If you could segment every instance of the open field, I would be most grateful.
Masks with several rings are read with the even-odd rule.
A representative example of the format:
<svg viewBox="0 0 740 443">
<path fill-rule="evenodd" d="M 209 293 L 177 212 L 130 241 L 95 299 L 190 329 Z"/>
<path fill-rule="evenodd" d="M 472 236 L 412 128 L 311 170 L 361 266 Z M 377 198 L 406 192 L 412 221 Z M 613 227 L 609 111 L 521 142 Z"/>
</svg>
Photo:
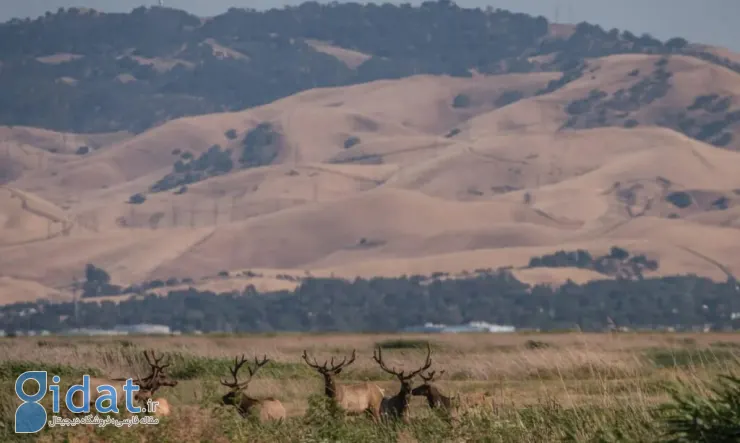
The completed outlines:
<svg viewBox="0 0 740 443">
<path fill-rule="evenodd" d="M 430 442 L 477 441 L 526 442 L 561 441 L 658 441 L 665 430 L 655 414 L 659 405 L 670 401 L 669 385 L 679 381 L 699 392 L 705 389 L 704 383 L 738 366 L 736 358 L 740 353 L 740 336 L 732 334 L 483 334 L 427 335 L 294 335 L 173 337 L 73 338 L 52 337 L 3 339 L 0 343 L 0 373 L 3 385 L 1 434 L 5 433 L 4 442 L 12 438 L 13 401 L 11 383 L 23 370 L 42 369 L 62 375 L 63 382 L 85 373 L 118 377 L 134 376 L 145 368 L 140 350 L 150 348 L 170 354 L 172 364 L 167 373 L 180 383 L 157 393 L 172 404 L 172 414 L 157 425 L 127 429 L 57 428 L 43 431 L 38 441 L 110 441 L 310 442 L 323 441 L 362 442 Z M 389 395 L 397 393 L 398 381 L 380 370 L 371 358 L 374 346 L 382 345 L 384 358 L 389 365 L 412 370 L 423 363 L 426 343 L 430 343 L 434 370 L 446 372 L 437 384 L 446 395 L 457 396 L 455 418 L 451 424 L 431 412 L 422 398 L 412 397 L 410 424 L 374 426 L 367 417 L 347 418 L 346 423 L 329 417 L 316 400 L 324 394 L 320 376 L 300 359 L 304 348 L 321 363 L 324 358 L 347 356 L 356 348 L 357 360 L 337 377 L 340 383 L 374 381 Z M 263 425 L 239 417 L 233 409 L 218 405 L 220 397 L 228 391 L 216 381 L 226 376 L 234 356 L 242 354 L 248 357 L 266 355 L 273 360 L 256 375 L 247 391 L 254 397 L 274 396 L 284 404 L 288 418 L 282 425 Z"/>
</svg>

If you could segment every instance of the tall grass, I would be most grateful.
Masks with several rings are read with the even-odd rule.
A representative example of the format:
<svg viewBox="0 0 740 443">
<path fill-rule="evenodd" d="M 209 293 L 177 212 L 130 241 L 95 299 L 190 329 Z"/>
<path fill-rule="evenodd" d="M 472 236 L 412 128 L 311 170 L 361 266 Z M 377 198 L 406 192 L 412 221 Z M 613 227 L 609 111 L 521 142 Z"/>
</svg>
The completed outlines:
<svg viewBox="0 0 740 443">
<path fill-rule="evenodd" d="M 425 442 L 669 442 L 731 441 L 740 418 L 740 381 L 728 377 L 718 386 L 712 381 L 736 365 L 735 352 L 740 352 L 740 337 L 708 334 L 689 337 L 631 334 L 619 336 L 578 334 L 530 335 L 381 336 L 366 334 L 333 336 L 215 337 L 132 338 L 125 340 L 107 338 L 79 339 L 45 338 L 42 342 L 28 338 L 0 339 L 0 441 L 161 442 Z M 156 425 L 140 425 L 129 428 L 53 428 L 32 436 L 13 434 L 14 413 L 19 401 L 12 392 L 14 378 L 27 369 L 44 369 L 69 381 L 85 373 L 93 375 L 126 376 L 147 369 L 140 352 L 150 347 L 170 355 L 169 373 L 180 381 L 177 387 L 157 392 L 171 401 L 173 413 Z M 357 349 L 357 361 L 340 374 L 339 383 L 373 380 L 391 394 L 397 391 L 399 383 L 378 369 L 370 357 L 376 344 L 384 348 L 393 365 L 400 368 L 416 367 L 423 358 L 429 342 L 435 370 L 446 370 L 438 386 L 449 395 L 457 395 L 461 405 L 451 418 L 433 413 L 422 398 L 412 398 L 410 424 L 385 423 L 378 425 L 365 417 L 345 417 L 324 400 L 321 378 L 300 359 L 303 348 L 319 359 L 345 355 Z M 226 375 L 235 355 L 248 356 L 267 354 L 273 361 L 259 371 L 247 390 L 253 397 L 274 396 L 281 400 L 289 413 L 287 421 L 280 424 L 264 424 L 240 417 L 234 409 L 218 404 L 226 390 L 217 381 Z"/>
</svg>

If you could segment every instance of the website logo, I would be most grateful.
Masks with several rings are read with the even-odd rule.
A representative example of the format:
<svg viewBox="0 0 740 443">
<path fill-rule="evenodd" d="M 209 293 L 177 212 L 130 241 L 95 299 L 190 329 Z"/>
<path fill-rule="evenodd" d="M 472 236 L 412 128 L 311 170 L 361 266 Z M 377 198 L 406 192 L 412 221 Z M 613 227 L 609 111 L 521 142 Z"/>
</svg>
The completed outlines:
<svg viewBox="0 0 740 443">
<path fill-rule="evenodd" d="M 50 391 L 52 396 L 52 410 L 53 414 L 59 414 L 61 399 L 63 394 L 65 407 L 73 414 L 89 414 L 91 409 L 90 392 L 90 375 L 82 375 L 82 384 L 72 385 L 65 393 L 61 393 L 59 384 L 61 379 L 58 375 L 51 376 L 51 383 L 48 382 L 47 371 L 27 371 L 20 375 L 15 381 L 15 393 L 22 403 L 17 409 L 15 415 L 15 433 L 36 433 L 40 431 L 48 424 L 53 426 L 59 422 L 59 417 L 55 417 L 49 422 L 46 408 L 40 403 Z M 125 399 L 125 409 L 132 414 L 140 414 L 144 409 L 134 404 L 134 395 L 140 388 L 129 377 L 122 385 L 116 386 L 108 384 L 97 385 L 96 390 L 97 394 L 94 406 L 96 412 L 102 414 L 118 414 L 119 395 L 123 395 Z M 33 391 L 34 385 L 38 385 L 38 390 L 34 393 L 27 393 Z M 74 404 L 75 396 L 77 401 L 82 404 Z"/>
</svg>

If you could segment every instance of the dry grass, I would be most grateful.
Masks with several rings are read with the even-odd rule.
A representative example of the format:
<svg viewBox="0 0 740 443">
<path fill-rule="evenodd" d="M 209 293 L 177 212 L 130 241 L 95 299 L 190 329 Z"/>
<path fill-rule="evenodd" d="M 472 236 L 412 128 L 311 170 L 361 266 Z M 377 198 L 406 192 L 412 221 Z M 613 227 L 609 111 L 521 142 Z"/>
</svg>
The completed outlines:
<svg viewBox="0 0 740 443">
<path fill-rule="evenodd" d="M 322 379 L 299 358 L 303 348 L 320 360 L 358 350 L 358 361 L 340 375 L 341 382 L 374 380 L 391 395 L 397 388 L 397 382 L 378 369 L 370 357 L 374 346 L 383 344 L 387 360 L 394 366 L 410 368 L 422 362 L 425 342 L 432 344 L 434 369 L 446 371 L 438 385 L 447 394 L 459 397 L 458 428 L 443 431 L 476 441 L 477 429 L 496 429 L 501 441 L 537 441 L 545 431 L 553 441 L 567 439 L 570 432 L 582 435 L 577 441 L 590 441 L 598 430 L 584 426 L 571 429 L 570 414 L 580 414 L 584 424 L 597 422 L 607 427 L 636 426 L 635 420 L 649 423 L 653 407 L 667 400 L 666 382 L 684 380 L 700 389 L 705 380 L 736 365 L 735 354 L 740 351 L 740 337 L 730 334 L 675 335 L 659 334 L 553 334 L 365 335 L 309 335 L 288 334 L 268 336 L 142 337 L 110 338 L 20 338 L 0 340 L 0 378 L 9 384 L 21 371 L 40 367 L 61 374 L 66 381 L 87 371 L 109 376 L 135 376 L 146 368 L 139 350 L 150 348 L 171 354 L 170 374 L 180 379 L 179 385 L 159 393 L 169 401 L 175 414 L 156 426 L 123 430 L 71 428 L 42 432 L 42 441 L 59 441 L 66 437 L 88 441 L 117 441 L 137 435 L 140 441 L 257 441 L 312 441 L 307 434 L 327 431 L 315 416 L 317 406 L 311 397 L 322 392 Z M 218 400 L 225 392 L 216 379 L 228 375 L 227 367 L 234 354 L 267 355 L 274 361 L 264 368 L 248 388 L 253 396 L 273 396 L 284 402 L 290 418 L 282 429 L 256 425 L 219 406 Z M 413 423 L 403 430 L 383 428 L 386 435 L 375 441 L 409 441 L 442 424 L 429 414 L 426 403 L 415 397 L 411 405 Z M 362 441 L 373 428 L 364 418 L 356 418 L 353 425 L 343 430 L 345 441 Z M 658 429 L 652 431 L 648 429 L 621 429 L 633 438 L 657 437 Z M 521 421 L 513 430 L 501 427 L 513 419 Z M 15 409 L 7 403 L 1 410 Z M 426 441 L 447 441 L 438 437 Z M 189 426 L 177 425 L 185 420 Z"/>
<path fill-rule="evenodd" d="M 7 148 L 12 182 L 9 186 L 54 208 L 54 217 L 72 220 L 70 236 L 45 238 L 61 230 L 49 213 L 21 211 L 20 200 L 0 197 L 0 268 L 13 282 L 34 281 L 43 287 L 64 288 L 90 262 L 107 269 L 116 283 L 125 285 L 155 278 L 190 277 L 201 288 L 241 289 L 249 283 L 238 277 L 229 282 L 204 280 L 222 271 L 274 267 L 275 273 L 335 275 L 347 278 L 470 271 L 474 269 L 526 265 L 531 257 L 565 249 L 585 248 L 595 254 L 616 245 L 661 261 L 657 275 L 692 273 L 722 280 L 726 277 L 714 264 L 679 247 L 686 246 L 740 273 L 737 250 L 740 200 L 740 155 L 737 150 L 719 149 L 653 125 L 658 115 L 684 110 L 697 96 L 714 93 L 732 98 L 733 107 L 740 103 L 740 76 L 694 58 L 672 56 L 666 67 L 673 74 L 667 95 L 635 112 L 638 128 L 605 128 L 575 131 L 558 131 L 569 117 L 563 108 L 596 88 L 611 93 L 628 87 L 653 71 L 658 56 L 627 54 L 590 60 L 588 74 L 551 94 L 532 96 L 559 73 L 539 73 L 459 78 L 426 75 L 334 88 L 313 89 L 249 110 L 176 119 L 132 137 L 126 134 L 66 135 L 29 128 L 0 128 L 0 159 Z M 214 144 L 239 152 L 245 132 L 267 120 L 284 135 L 283 148 L 272 166 L 235 171 L 190 186 L 183 196 L 167 192 L 149 195 L 143 205 L 126 204 L 130 195 L 142 192 L 172 169 L 174 147 L 198 155 Z M 516 271 L 526 282 L 556 284 L 605 278 L 597 273 L 569 269 Z M 0 303 L 37 298 L 36 293 L 6 282 L 0 290 Z M 682 210 L 667 202 L 665 196 L 674 191 L 690 191 L 698 203 Z M 495 104 L 503 92 L 521 91 L 523 99 L 502 107 Z M 460 93 L 472 98 L 468 107 L 452 107 L 453 99 Z M 269 276 L 253 283 L 264 288 L 284 288 Z M 73 154 L 77 146 L 90 144 L 99 148 L 83 156 Z M 726 197 L 728 210 L 714 210 L 710 202 Z M 343 145 L 351 135 L 361 141 L 347 150 Z M 375 164 L 351 163 L 361 157 L 374 159 Z M 729 148 L 740 148 L 738 133 Z M 28 240 L 34 243 L 13 246 L 7 243 Z M 238 136 L 232 140 L 224 134 L 232 129 Z"/>
</svg>

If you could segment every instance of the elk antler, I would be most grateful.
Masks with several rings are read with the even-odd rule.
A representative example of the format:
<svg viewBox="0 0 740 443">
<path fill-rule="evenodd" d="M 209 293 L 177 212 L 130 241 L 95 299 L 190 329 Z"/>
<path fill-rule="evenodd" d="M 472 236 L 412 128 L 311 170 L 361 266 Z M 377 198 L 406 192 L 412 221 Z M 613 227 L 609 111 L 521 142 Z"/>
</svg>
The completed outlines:
<svg viewBox="0 0 740 443">
<path fill-rule="evenodd" d="M 315 358 L 313 358 L 313 363 L 310 361 L 306 351 L 304 349 L 302 357 L 307 364 L 321 373 L 326 373 L 335 372 L 351 364 L 355 361 L 356 357 L 356 350 L 353 350 L 349 361 L 347 361 L 346 355 L 341 362 L 335 364 L 333 356 L 330 361 L 325 361 L 324 365 L 319 365 Z"/>
<path fill-rule="evenodd" d="M 434 381 L 436 371 L 432 371 L 425 374 L 423 372 L 419 374 L 420 378 L 427 384 L 433 381 Z M 444 374 L 446 370 L 441 370 L 438 375 L 440 376 Z"/>
<path fill-rule="evenodd" d="M 233 389 L 244 389 L 249 383 L 259 369 L 270 361 L 264 354 L 262 360 L 258 360 L 255 356 L 254 361 L 254 369 L 249 365 L 246 366 L 249 373 L 248 377 L 244 382 L 239 382 L 237 375 L 242 366 L 248 361 L 242 354 L 241 358 L 235 356 L 234 367 L 229 369 L 233 378 L 233 383 L 222 379 L 220 384 Z"/>
<path fill-rule="evenodd" d="M 172 386 L 177 382 L 163 382 L 160 377 L 165 376 L 165 369 L 171 365 L 169 357 L 167 359 L 164 364 L 161 364 L 162 360 L 167 356 L 164 355 L 156 356 L 154 350 L 145 351 L 143 353 L 145 358 L 151 369 L 151 374 L 144 378 L 138 378 L 138 383 L 141 389 L 145 390 L 149 390 L 153 393 L 163 385 Z"/>
<path fill-rule="evenodd" d="M 414 377 L 423 371 L 428 369 L 432 365 L 431 354 L 431 349 L 429 344 L 427 344 L 427 354 L 424 365 L 408 374 L 405 374 L 405 371 L 399 371 L 394 368 L 388 368 L 384 363 L 382 357 L 382 350 L 380 346 L 377 347 L 376 351 L 374 351 L 373 358 L 379 365 L 383 370 L 391 374 L 397 376 L 401 380 L 408 380 Z"/>
<path fill-rule="evenodd" d="M 160 365 L 160 363 L 165 357 L 165 355 L 161 355 L 158 359 L 156 356 L 154 350 L 150 350 L 151 356 L 151 360 L 148 353 L 144 350 L 144 355 L 147 362 L 152 368 L 152 369 L 156 369 L 162 372 L 165 368 L 170 366 L 169 357 L 164 365 Z M 154 362 L 151 361 L 154 360 Z"/>
</svg>

